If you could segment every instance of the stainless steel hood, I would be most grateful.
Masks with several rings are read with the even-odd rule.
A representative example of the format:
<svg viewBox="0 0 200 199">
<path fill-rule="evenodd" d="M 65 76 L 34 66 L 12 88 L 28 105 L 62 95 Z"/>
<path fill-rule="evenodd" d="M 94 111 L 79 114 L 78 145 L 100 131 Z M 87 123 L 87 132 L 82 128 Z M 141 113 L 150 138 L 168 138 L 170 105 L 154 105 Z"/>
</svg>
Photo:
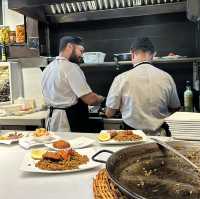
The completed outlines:
<svg viewBox="0 0 200 199">
<path fill-rule="evenodd" d="M 186 0 L 45 0 L 41 1 L 35 0 L 8 0 L 10 10 L 13 9 L 26 15 L 39 18 L 41 20 L 51 23 L 61 23 L 83 21 L 94 20 L 109 19 L 116 18 L 137 16 L 157 14 L 177 12 L 182 12 L 186 11 Z"/>
</svg>

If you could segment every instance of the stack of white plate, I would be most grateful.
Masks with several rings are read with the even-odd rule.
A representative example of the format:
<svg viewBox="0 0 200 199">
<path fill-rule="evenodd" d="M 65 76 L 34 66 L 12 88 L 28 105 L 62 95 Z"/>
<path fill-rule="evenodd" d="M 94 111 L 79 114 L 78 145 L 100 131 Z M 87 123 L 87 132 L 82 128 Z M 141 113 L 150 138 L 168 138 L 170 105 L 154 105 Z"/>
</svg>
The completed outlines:
<svg viewBox="0 0 200 199">
<path fill-rule="evenodd" d="M 200 113 L 182 112 L 177 112 L 173 114 L 165 119 L 165 122 L 169 125 L 169 129 L 171 132 L 173 137 L 178 139 L 195 140 L 200 140 Z"/>
</svg>

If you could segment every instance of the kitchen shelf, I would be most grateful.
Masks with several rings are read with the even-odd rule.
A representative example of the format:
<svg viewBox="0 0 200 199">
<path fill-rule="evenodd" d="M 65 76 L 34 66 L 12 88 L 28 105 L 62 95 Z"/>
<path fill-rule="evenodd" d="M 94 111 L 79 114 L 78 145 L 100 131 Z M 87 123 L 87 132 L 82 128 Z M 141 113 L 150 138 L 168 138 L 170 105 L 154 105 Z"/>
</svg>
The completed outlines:
<svg viewBox="0 0 200 199">
<path fill-rule="evenodd" d="M 60 23 L 79 22 L 86 21 L 103 20 L 108 19 L 123 18 L 141 16 L 152 15 L 161 14 L 174 13 L 185 12 L 186 10 L 186 3 L 185 1 L 183 2 L 170 3 L 160 4 L 150 5 L 146 5 L 131 7 L 115 9 L 111 9 L 92 11 L 82 12 L 63 14 L 46 15 L 51 23 Z"/>
<path fill-rule="evenodd" d="M 193 58 L 186 58 L 170 59 L 162 58 L 154 60 L 153 61 L 152 63 L 180 63 L 189 63 L 200 62 L 200 57 L 195 57 Z M 88 64 L 81 64 L 81 67 L 93 67 L 100 66 L 98 67 L 105 66 L 115 66 L 119 65 L 117 66 L 128 65 L 132 65 L 132 62 L 130 61 L 118 61 L 120 62 L 115 63 L 117 62 L 107 62 L 96 64 L 97 63 L 92 64 L 94 63 Z"/>
</svg>

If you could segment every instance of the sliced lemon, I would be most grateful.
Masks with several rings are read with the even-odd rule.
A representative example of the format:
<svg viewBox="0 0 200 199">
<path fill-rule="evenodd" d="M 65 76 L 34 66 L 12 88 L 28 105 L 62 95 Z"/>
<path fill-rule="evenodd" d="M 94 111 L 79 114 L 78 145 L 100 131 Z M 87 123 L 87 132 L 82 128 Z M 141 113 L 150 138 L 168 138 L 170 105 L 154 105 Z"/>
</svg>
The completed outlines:
<svg viewBox="0 0 200 199">
<path fill-rule="evenodd" d="M 101 132 L 98 136 L 98 139 L 101 141 L 107 141 L 111 139 L 111 137 L 110 133 L 105 132 Z"/>
<path fill-rule="evenodd" d="M 42 159 L 43 154 L 47 153 L 46 152 L 46 150 L 40 149 L 33 149 L 31 152 L 31 157 L 32 159 L 36 159 L 37 160 Z"/>
</svg>

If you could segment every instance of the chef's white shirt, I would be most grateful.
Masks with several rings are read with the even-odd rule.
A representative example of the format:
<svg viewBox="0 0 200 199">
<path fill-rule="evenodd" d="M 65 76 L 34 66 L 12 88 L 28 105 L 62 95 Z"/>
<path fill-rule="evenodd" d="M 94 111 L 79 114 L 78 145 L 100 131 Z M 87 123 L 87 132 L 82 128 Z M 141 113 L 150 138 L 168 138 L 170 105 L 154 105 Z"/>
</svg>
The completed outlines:
<svg viewBox="0 0 200 199">
<path fill-rule="evenodd" d="M 79 98 L 91 92 L 91 89 L 87 83 L 86 79 L 83 72 L 78 65 L 73 63 L 69 61 L 63 57 L 56 57 L 56 59 L 49 64 L 43 72 L 42 83 L 42 91 L 46 102 L 48 106 L 51 106 L 63 108 L 69 107 L 77 103 L 78 99 Z M 54 110 L 50 124 L 50 130 L 55 131 L 70 131 L 70 129 L 66 114 L 64 110 Z"/>
<path fill-rule="evenodd" d="M 119 75 L 115 78 L 109 91 L 106 103 L 106 106 L 113 109 L 120 109 L 122 116 L 123 121 L 128 125 L 136 129 L 149 130 L 154 131 L 158 129 L 163 123 L 165 117 L 169 116 L 168 107 L 172 108 L 176 108 L 180 107 L 180 102 L 177 93 L 176 86 L 172 77 L 167 73 L 147 63 L 144 63 L 130 70 Z"/>
</svg>

